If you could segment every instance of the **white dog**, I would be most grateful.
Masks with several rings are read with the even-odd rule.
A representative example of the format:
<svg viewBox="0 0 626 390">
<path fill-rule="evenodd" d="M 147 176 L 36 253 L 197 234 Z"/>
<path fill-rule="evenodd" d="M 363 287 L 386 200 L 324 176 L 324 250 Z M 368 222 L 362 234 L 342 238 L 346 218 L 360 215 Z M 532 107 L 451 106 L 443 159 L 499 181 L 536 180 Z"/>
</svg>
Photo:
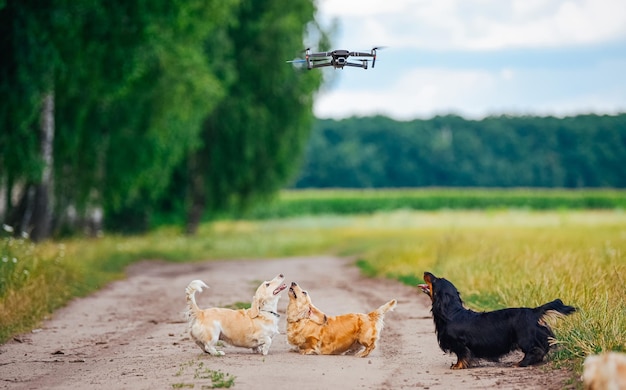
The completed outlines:
<svg viewBox="0 0 626 390">
<path fill-rule="evenodd" d="M 582 377 L 583 381 L 583 388 L 586 390 L 621 390 L 626 389 L 626 354 L 615 352 L 606 352 L 599 355 L 591 355 L 586 357 L 584 361 L 584 369 Z"/>
<path fill-rule="evenodd" d="M 278 328 L 279 315 L 276 311 L 281 292 L 286 288 L 283 275 L 279 274 L 273 280 L 263 282 L 257 289 L 249 309 L 234 310 L 225 308 L 210 308 L 202 310 L 196 304 L 195 295 L 196 291 L 201 292 L 203 287 L 208 287 L 202 280 L 193 280 L 186 289 L 186 294 L 188 309 L 188 322 L 192 339 L 199 345 L 202 350 L 212 355 L 224 355 L 224 351 L 219 351 L 215 347 L 219 339 L 233 346 L 250 348 L 255 352 L 260 352 L 264 355 L 268 355 L 273 336 L 279 333 Z"/>
</svg>

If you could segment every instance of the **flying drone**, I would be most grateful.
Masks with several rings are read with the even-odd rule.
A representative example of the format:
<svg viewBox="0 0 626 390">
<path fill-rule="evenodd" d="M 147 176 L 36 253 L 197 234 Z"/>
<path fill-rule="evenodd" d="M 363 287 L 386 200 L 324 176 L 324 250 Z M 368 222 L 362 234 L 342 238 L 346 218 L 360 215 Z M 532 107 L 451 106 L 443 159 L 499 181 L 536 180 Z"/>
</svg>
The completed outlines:
<svg viewBox="0 0 626 390">
<path fill-rule="evenodd" d="M 376 52 L 381 47 L 373 47 L 370 52 L 354 52 L 346 50 L 336 50 L 324 52 L 311 52 L 309 47 L 305 51 L 305 58 L 286 61 L 289 63 L 306 63 L 307 69 L 312 70 L 310 69 L 325 67 L 332 67 L 336 69 L 342 69 L 346 66 L 351 67 L 356 67 L 366 69 L 368 68 L 368 62 L 372 60 L 372 68 L 374 68 L 376 60 Z M 371 59 L 357 59 L 358 62 L 352 62 L 348 61 L 348 57 L 371 57 Z"/>
</svg>

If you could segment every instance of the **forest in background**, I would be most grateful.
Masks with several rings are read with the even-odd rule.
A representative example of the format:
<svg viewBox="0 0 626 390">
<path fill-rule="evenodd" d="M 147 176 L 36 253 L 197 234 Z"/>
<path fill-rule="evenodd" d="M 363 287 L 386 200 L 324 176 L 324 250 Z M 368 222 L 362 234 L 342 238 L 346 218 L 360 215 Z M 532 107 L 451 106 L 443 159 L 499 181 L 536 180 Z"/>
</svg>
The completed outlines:
<svg viewBox="0 0 626 390">
<path fill-rule="evenodd" d="M 453 115 L 401 122 L 385 117 L 355 117 L 343 120 L 321 119 L 316 121 L 306 150 L 303 167 L 292 185 L 293 188 L 376 188 L 419 187 L 488 187 L 597 188 L 601 187 L 626 188 L 626 114 L 614 115 L 581 115 L 562 118 L 526 116 L 496 116 L 474 121 Z"/>
</svg>

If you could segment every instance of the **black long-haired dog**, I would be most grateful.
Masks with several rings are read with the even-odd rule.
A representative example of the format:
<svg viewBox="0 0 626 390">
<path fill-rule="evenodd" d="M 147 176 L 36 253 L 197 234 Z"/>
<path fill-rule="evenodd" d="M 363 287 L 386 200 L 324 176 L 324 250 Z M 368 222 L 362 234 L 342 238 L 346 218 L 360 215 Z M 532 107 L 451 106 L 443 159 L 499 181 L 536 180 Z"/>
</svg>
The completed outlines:
<svg viewBox="0 0 626 390">
<path fill-rule="evenodd" d="M 516 366 L 523 367 L 541 362 L 549 350 L 554 334 L 544 319 L 549 314 L 568 315 L 576 311 L 574 307 L 565 305 L 558 299 L 535 308 L 509 308 L 488 312 L 476 312 L 465 308 L 458 291 L 452 283 L 443 278 L 439 278 L 426 271 L 423 276 L 426 283 L 419 285 L 423 292 L 430 296 L 432 303 L 432 311 L 439 345 L 444 352 L 457 354 L 457 362 L 451 366 L 452 370 L 468 368 L 474 359 L 482 358 L 496 361 L 502 356 L 519 349 L 525 354 L 523 358 Z"/>
</svg>

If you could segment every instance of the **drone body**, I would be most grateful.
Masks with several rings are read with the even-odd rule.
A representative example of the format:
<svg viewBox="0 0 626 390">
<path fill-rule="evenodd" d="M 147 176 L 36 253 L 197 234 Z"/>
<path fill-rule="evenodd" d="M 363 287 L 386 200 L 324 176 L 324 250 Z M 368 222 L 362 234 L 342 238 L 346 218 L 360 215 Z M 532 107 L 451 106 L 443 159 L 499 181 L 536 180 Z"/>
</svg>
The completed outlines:
<svg viewBox="0 0 626 390">
<path fill-rule="evenodd" d="M 372 68 L 374 68 L 376 60 L 376 51 L 381 48 L 374 47 L 369 53 L 365 52 L 353 52 L 346 50 L 336 50 L 324 52 L 311 52 L 308 47 L 305 51 L 305 59 L 298 59 L 286 62 L 293 63 L 306 63 L 307 69 L 312 70 L 310 69 L 325 67 L 332 67 L 335 69 L 342 69 L 346 66 L 367 69 L 370 59 L 359 59 L 358 62 L 352 62 L 348 61 L 348 57 L 370 57 L 372 62 Z"/>
</svg>

